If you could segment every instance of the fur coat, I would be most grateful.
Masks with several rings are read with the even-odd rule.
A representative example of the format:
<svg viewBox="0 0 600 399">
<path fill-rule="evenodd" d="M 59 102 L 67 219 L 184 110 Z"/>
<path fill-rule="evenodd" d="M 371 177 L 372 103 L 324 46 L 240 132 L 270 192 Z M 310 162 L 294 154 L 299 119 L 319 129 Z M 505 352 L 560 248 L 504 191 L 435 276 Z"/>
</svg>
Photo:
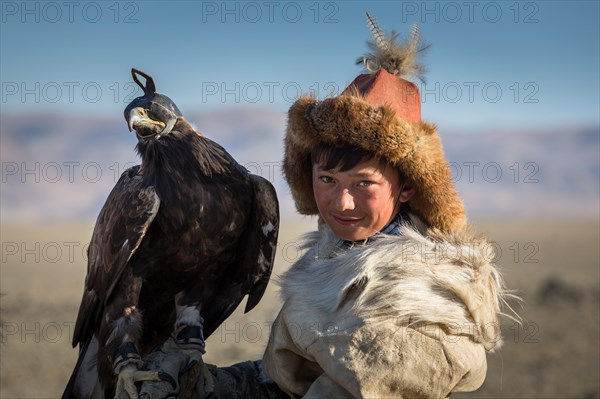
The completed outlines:
<svg viewBox="0 0 600 399">
<path fill-rule="evenodd" d="M 428 236 L 407 224 L 401 227 L 401 236 L 384 236 L 367 245 L 341 250 L 340 241 L 326 225 L 321 225 L 319 231 L 309 236 L 306 243 L 307 252 L 281 279 L 284 304 L 273 326 L 263 360 L 264 373 L 290 395 L 308 398 L 446 398 L 453 391 L 473 391 L 482 385 L 486 374 L 486 353 L 500 344 L 500 334 L 497 317 L 502 293 L 502 285 L 499 274 L 489 261 L 493 256 L 487 241 L 462 233 L 448 234 L 431 232 Z"/>
</svg>

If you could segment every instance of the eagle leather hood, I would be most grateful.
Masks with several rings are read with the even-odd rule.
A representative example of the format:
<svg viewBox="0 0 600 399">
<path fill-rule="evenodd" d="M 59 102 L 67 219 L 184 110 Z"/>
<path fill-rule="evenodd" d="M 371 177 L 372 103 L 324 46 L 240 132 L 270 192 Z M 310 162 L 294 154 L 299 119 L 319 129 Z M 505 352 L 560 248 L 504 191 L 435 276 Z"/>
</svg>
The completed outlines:
<svg viewBox="0 0 600 399">
<path fill-rule="evenodd" d="M 138 108 L 142 108 L 152 115 L 157 120 L 165 124 L 163 131 L 159 134 L 168 134 L 174 126 L 178 117 L 183 116 L 175 103 L 167 96 L 156 92 L 156 86 L 152 77 L 138 69 L 132 68 L 131 72 L 133 80 L 137 83 L 144 92 L 144 95 L 136 98 L 129 104 L 124 111 L 125 118 L 128 123 L 128 127 L 131 132 L 132 124 L 130 120 L 132 110 Z M 146 85 L 142 84 L 137 75 L 143 76 L 146 80 Z"/>
</svg>

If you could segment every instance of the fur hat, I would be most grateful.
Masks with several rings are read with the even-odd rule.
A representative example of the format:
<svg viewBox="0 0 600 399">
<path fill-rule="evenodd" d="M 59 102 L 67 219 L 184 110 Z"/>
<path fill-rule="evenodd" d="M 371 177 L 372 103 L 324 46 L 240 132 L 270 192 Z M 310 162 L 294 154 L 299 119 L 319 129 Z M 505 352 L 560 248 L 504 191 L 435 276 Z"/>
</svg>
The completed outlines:
<svg viewBox="0 0 600 399">
<path fill-rule="evenodd" d="M 395 44 L 396 33 L 392 32 L 386 40 L 373 18 L 366 14 L 375 39 L 371 44 L 374 54 L 370 53 L 361 60 L 368 70 L 376 69 L 375 74 L 362 74 L 339 96 L 320 101 L 310 96 L 301 97 L 290 107 L 285 143 L 283 170 L 299 212 L 306 215 L 319 214 L 312 188 L 311 150 L 319 145 L 348 146 L 364 150 L 398 168 L 416 187 L 417 191 L 409 202 L 410 209 L 430 227 L 449 232 L 461 229 L 466 223 L 465 211 L 461 200 L 453 184 L 449 167 L 443 153 L 441 142 L 434 125 L 420 120 L 420 100 L 417 86 L 401 77 L 410 74 L 420 75 L 425 68 L 414 63 L 414 55 L 427 47 L 419 47 L 418 29 L 413 28 L 413 35 L 408 43 Z"/>
</svg>

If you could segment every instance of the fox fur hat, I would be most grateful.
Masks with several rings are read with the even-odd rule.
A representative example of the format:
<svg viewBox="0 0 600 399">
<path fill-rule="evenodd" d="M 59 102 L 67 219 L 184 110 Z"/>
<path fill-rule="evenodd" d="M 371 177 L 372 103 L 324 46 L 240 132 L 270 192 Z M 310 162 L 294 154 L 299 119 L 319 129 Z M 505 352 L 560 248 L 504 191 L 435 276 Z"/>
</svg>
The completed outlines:
<svg viewBox="0 0 600 399">
<path fill-rule="evenodd" d="M 422 78 L 423 67 L 413 61 L 416 54 L 427 47 L 419 45 L 418 29 L 414 27 L 411 39 L 405 43 L 395 44 L 397 35 L 393 32 L 386 38 L 377 26 L 376 22 L 367 14 L 369 25 L 375 39 L 370 45 L 374 51 L 359 59 L 371 73 L 359 75 L 347 89 L 338 96 L 319 101 L 311 96 L 300 97 L 289 109 L 283 169 L 299 212 L 306 215 L 317 215 L 318 211 L 312 187 L 312 171 L 311 150 L 318 146 L 351 147 L 361 149 L 397 168 L 403 176 L 414 184 L 417 190 L 408 203 L 411 211 L 431 228 L 447 232 L 455 232 L 465 227 L 466 219 L 463 204 L 453 184 L 449 166 L 444 156 L 441 143 L 435 125 L 421 121 L 419 92 L 415 84 L 404 79 L 400 76 L 416 75 Z"/>
</svg>

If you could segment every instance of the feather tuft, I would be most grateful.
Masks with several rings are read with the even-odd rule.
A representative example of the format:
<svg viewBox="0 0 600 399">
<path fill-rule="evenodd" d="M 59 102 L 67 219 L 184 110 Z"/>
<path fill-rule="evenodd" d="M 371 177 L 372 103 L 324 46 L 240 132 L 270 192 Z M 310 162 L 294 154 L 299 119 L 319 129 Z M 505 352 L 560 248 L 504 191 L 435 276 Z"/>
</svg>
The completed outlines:
<svg viewBox="0 0 600 399">
<path fill-rule="evenodd" d="M 383 31 L 380 29 L 375 19 L 367 13 L 366 14 L 367 18 L 367 22 L 370 30 L 373 36 L 373 40 L 377 47 L 382 49 L 387 48 L 387 45 Z"/>
<path fill-rule="evenodd" d="M 418 56 L 430 47 L 430 45 L 421 40 L 419 26 L 414 24 L 411 29 L 411 33 L 408 39 L 400 41 L 398 32 L 392 31 L 386 35 L 379 27 L 374 17 L 367 13 L 367 22 L 372 38 L 366 43 L 371 51 L 356 60 L 357 65 L 363 64 L 365 69 L 370 72 L 375 72 L 382 69 L 401 78 L 414 77 L 418 78 L 421 82 L 425 83 L 425 74 L 427 71 L 424 65 L 416 61 Z"/>
</svg>

